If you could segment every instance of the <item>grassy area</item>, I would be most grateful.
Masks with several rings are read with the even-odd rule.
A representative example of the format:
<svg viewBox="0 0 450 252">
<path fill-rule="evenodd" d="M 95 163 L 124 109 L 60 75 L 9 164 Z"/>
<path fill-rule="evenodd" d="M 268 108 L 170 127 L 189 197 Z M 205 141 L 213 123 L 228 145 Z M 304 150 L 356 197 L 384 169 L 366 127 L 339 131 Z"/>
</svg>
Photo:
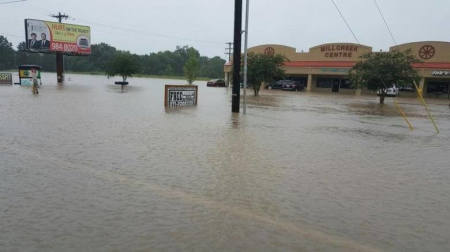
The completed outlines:
<svg viewBox="0 0 450 252">
<path fill-rule="evenodd" d="M 180 80 L 185 80 L 185 76 L 180 76 L 160 75 L 156 75 L 140 74 L 136 74 L 132 77 L 145 78 L 165 79 Z M 90 75 L 101 75 L 106 76 L 104 72 L 94 72 L 96 71 L 90 72 L 77 72 L 67 71 L 66 74 L 71 74 Z M 198 77 L 197 80 L 200 81 L 206 81 L 211 79 L 213 78 L 203 77 Z M 0 72 L 10 72 L 14 73 L 19 71 L 17 70 L 1 70 Z M 56 72 L 51 72 L 45 71 L 44 73 L 48 72 L 49 73 L 54 73 Z"/>
<path fill-rule="evenodd" d="M 159 75 L 139 74 L 134 74 L 133 77 L 143 78 L 147 78 L 166 79 L 183 80 L 186 78 L 183 76 L 175 76 L 163 75 Z M 72 72 L 70 71 L 65 73 L 69 74 L 73 74 L 90 75 L 105 75 L 105 73 L 103 72 Z M 198 79 L 196 80 L 202 81 L 206 81 L 211 79 L 212 78 L 204 77 L 198 77 Z"/>
</svg>

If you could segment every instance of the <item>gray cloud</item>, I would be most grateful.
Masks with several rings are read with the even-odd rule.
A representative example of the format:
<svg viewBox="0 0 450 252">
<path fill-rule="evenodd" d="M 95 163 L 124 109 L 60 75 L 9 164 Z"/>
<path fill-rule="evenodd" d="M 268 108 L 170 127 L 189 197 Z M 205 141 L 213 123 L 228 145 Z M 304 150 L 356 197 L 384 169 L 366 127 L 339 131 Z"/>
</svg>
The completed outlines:
<svg viewBox="0 0 450 252">
<path fill-rule="evenodd" d="M 218 55 L 224 57 L 225 42 L 233 41 L 233 16 L 234 0 L 137 0 L 119 1 L 113 0 L 69 1 L 47 0 L 29 0 L 24 2 L 1 5 L 0 34 L 6 35 L 15 46 L 24 39 L 24 28 L 23 19 L 28 18 L 52 20 L 48 15 L 62 10 L 73 18 L 66 22 L 91 26 L 93 43 L 105 42 L 118 48 L 140 54 L 173 49 L 178 45 L 191 45 L 199 49 L 202 54 L 210 56 Z M 322 43 L 333 42 L 355 42 L 330 0 L 251 0 L 249 44 L 254 45 L 269 43 L 283 44 L 295 47 L 300 51 Z M 377 0 L 389 24 L 398 43 L 426 40 L 437 40 L 450 41 L 450 35 L 446 26 L 450 17 L 450 2 L 446 0 Z M 389 48 L 393 43 L 372 0 L 335 0 L 361 43 L 371 46 L 376 50 Z"/>
</svg>

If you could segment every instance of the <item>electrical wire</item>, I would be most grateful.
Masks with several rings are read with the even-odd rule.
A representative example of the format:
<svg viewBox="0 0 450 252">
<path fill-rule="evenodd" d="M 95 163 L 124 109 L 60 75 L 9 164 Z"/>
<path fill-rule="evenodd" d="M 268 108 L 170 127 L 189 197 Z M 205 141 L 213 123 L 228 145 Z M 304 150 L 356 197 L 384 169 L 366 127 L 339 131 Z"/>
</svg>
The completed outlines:
<svg viewBox="0 0 450 252">
<path fill-rule="evenodd" d="M 15 3 L 20 2 L 24 2 L 28 0 L 11 0 L 13 1 L 0 2 L 0 5 L 4 4 Z"/>
<path fill-rule="evenodd" d="M 396 46 L 397 43 L 395 38 L 386 20 L 378 3 L 377 0 L 373 0 L 376 7 L 377 8 L 380 15 L 390 35 L 392 40 Z"/>
<path fill-rule="evenodd" d="M 353 31 L 349 24 L 342 13 L 338 6 L 334 0 L 330 0 L 333 4 L 338 12 L 341 18 L 346 25 L 349 30 L 352 34 L 354 38 L 358 43 L 359 45 L 360 43 L 360 42 Z"/>
<path fill-rule="evenodd" d="M 223 42 L 213 41 L 204 40 L 200 40 L 189 38 L 175 36 L 157 33 L 150 33 L 147 31 L 118 26 L 105 24 L 96 22 L 91 22 L 93 21 L 79 18 L 70 18 L 73 20 L 79 20 L 79 21 L 95 25 L 101 26 L 112 29 L 125 31 L 135 33 L 142 35 L 146 35 L 148 36 L 164 38 L 168 39 L 172 39 L 188 41 L 200 43 L 213 44 L 218 44 L 223 45 Z"/>
</svg>

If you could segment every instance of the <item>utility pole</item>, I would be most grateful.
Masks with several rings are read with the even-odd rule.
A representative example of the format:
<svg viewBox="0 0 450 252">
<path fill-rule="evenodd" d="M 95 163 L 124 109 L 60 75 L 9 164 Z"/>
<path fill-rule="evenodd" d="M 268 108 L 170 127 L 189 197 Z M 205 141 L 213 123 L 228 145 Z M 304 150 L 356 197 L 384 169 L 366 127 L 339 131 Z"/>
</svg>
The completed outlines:
<svg viewBox="0 0 450 252">
<path fill-rule="evenodd" d="M 241 47 L 242 25 L 242 0 L 235 0 L 234 28 L 234 40 L 233 63 L 233 76 L 232 99 L 232 113 L 239 113 L 240 109 L 240 78 L 241 56 Z"/>
<path fill-rule="evenodd" d="M 232 47 L 233 43 L 232 42 L 229 42 L 225 43 L 229 46 L 226 48 L 225 47 L 226 52 L 225 50 L 225 55 L 229 56 L 228 57 L 228 62 L 231 62 L 231 55 L 233 54 L 233 50 Z"/>
<path fill-rule="evenodd" d="M 63 83 L 64 81 L 64 74 L 63 76 L 64 68 L 64 60 L 63 53 L 61 52 L 56 52 L 56 63 L 57 81 L 59 83 Z M 69 18 L 69 16 L 60 12 L 59 11 L 58 15 L 51 15 L 51 17 L 57 18 L 59 23 L 62 23 L 62 20 L 65 19 Z"/>
<path fill-rule="evenodd" d="M 244 94 L 243 101 L 244 105 L 243 109 L 243 113 L 246 114 L 246 109 L 247 105 L 246 100 L 246 93 L 248 82 L 248 75 L 247 77 L 248 69 L 248 35 L 249 15 L 249 0 L 246 0 L 246 10 L 245 27 L 245 31 L 244 54 L 244 89 L 243 96 Z"/>
</svg>

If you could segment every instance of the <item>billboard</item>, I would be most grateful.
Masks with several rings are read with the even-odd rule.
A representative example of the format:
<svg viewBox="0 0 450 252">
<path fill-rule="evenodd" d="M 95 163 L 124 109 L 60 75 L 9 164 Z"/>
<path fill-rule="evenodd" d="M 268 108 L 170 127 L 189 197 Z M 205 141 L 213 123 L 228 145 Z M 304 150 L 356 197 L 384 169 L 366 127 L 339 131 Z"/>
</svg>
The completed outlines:
<svg viewBox="0 0 450 252">
<path fill-rule="evenodd" d="M 197 105 L 198 95 L 198 86 L 190 85 L 165 85 L 165 106 L 168 107 L 173 107 L 188 106 Z"/>
<path fill-rule="evenodd" d="M 25 19 L 26 45 L 26 49 L 30 51 L 47 53 L 60 52 L 71 55 L 89 55 L 91 52 L 90 27 L 78 25 L 45 21 L 30 19 Z"/>
</svg>

